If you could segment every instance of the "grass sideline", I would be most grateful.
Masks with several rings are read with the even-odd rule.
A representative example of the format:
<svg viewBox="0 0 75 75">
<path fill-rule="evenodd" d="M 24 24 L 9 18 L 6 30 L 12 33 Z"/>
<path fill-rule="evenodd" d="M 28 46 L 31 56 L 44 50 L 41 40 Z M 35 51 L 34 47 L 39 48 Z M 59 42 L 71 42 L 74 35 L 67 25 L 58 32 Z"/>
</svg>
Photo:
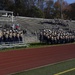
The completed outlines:
<svg viewBox="0 0 75 75">
<path fill-rule="evenodd" d="M 45 46 L 46 47 L 47 46 L 49 46 L 44 43 L 29 43 L 28 45 L 30 46 L 26 47 L 26 46 L 19 47 L 7 48 L 0 49 L 0 52 L 3 52 L 15 50 L 26 49 L 33 48 L 37 48 Z"/>
<path fill-rule="evenodd" d="M 60 62 L 53 64 L 47 65 L 49 66 L 44 66 L 39 68 L 35 68 L 31 70 L 27 71 L 19 72 L 21 73 L 11 74 L 12 75 L 54 75 L 61 72 L 69 70 L 73 68 L 75 68 L 75 59 L 71 59 L 69 60 L 68 60 Z M 75 75 L 75 71 L 70 71 L 68 72 L 60 75 L 71 75 L 69 74 L 74 75 Z"/>
<path fill-rule="evenodd" d="M 75 43 L 71 43 L 63 44 L 57 44 L 51 45 L 43 43 L 31 43 L 27 44 L 30 46 L 26 47 L 27 46 L 23 47 L 25 46 L 19 47 L 10 48 L 0 49 L 0 52 L 4 52 L 8 51 L 17 50 L 27 49 L 36 48 L 48 47 L 55 46 L 60 46 L 64 45 L 75 44 Z"/>
</svg>

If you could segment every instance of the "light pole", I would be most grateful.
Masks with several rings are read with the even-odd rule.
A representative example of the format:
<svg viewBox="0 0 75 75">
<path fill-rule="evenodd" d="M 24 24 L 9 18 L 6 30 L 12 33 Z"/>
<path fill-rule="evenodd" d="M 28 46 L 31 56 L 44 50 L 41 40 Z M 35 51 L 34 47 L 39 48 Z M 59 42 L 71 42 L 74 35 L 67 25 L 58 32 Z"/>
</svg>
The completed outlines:
<svg viewBox="0 0 75 75">
<path fill-rule="evenodd" d="M 13 21 L 13 11 L 12 13 L 12 23 Z"/>
<path fill-rule="evenodd" d="M 61 19 L 63 19 L 63 9 L 62 11 L 63 7 L 63 0 L 60 0 L 61 10 Z"/>
</svg>

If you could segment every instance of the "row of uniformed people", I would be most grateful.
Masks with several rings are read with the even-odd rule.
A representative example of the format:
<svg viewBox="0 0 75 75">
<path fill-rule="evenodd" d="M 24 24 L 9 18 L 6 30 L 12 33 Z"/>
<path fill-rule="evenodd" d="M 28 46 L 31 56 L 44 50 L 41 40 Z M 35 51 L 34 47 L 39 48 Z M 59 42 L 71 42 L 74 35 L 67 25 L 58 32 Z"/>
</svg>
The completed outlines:
<svg viewBox="0 0 75 75">
<path fill-rule="evenodd" d="M 23 35 L 22 31 L 16 31 L 18 32 L 13 31 L 15 32 L 11 31 L 1 31 L 0 29 L 0 43 L 3 42 L 7 43 L 8 42 L 12 43 L 15 42 L 15 43 L 18 42 L 22 42 L 23 40 Z"/>
<path fill-rule="evenodd" d="M 43 31 L 41 32 L 40 33 L 40 39 L 39 37 L 40 41 L 41 42 L 51 44 L 56 44 L 60 43 L 58 44 L 65 43 L 70 43 L 75 41 L 75 36 L 70 33 L 65 33 L 61 31 L 60 32 L 58 31 L 59 32 L 53 31 L 54 32 L 48 31 Z"/>
<path fill-rule="evenodd" d="M 68 26 L 68 22 L 67 22 L 63 20 L 55 19 L 51 21 L 47 21 L 41 22 L 42 24 L 46 23 L 51 24 L 55 24 L 64 26 Z"/>
</svg>

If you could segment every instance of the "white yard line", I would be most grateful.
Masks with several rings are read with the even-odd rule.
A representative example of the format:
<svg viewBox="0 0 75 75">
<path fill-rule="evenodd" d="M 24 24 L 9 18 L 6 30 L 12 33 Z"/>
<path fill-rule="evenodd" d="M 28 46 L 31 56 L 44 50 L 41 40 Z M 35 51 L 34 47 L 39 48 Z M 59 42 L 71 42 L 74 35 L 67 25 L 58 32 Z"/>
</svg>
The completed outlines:
<svg viewBox="0 0 75 75">
<path fill-rule="evenodd" d="M 60 72 L 56 74 L 53 75 L 60 75 L 65 73 L 70 72 L 74 70 L 75 70 L 75 68 L 71 68 L 73 69 L 70 69 Z"/>
</svg>

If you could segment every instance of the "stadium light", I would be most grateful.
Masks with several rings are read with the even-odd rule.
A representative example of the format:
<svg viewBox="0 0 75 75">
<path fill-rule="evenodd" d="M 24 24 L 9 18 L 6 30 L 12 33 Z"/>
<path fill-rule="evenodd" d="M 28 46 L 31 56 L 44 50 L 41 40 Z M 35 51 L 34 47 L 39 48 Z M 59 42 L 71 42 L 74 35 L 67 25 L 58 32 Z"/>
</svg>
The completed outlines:
<svg viewBox="0 0 75 75">
<path fill-rule="evenodd" d="M 12 13 L 12 23 L 13 21 L 13 11 Z"/>
<path fill-rule="evenodd" d="M 63 0 L 60 0 L 61 8 L 61 19 L 63 19 L 63 10 L 62 12 L 63 4 Z"/>
</svg>

